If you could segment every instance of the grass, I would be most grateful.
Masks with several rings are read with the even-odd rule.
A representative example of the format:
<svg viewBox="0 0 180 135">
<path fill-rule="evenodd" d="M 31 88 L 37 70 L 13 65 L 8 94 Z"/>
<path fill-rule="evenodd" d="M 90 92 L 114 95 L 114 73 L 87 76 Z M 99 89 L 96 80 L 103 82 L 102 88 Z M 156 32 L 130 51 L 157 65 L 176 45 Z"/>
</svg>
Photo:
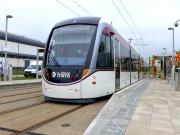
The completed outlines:
<svg viewBox="0 0 180 135">
<path fill-rule="evenodd" d="M 13 77 L 12 80 L 32 80 L 37 78 L 29 77 Z"/>
<path fill-rule="evenodd" d="M 13 70 L 13 75 L 23 75 L 24 74 L 24 70 Z"/>
</svg>

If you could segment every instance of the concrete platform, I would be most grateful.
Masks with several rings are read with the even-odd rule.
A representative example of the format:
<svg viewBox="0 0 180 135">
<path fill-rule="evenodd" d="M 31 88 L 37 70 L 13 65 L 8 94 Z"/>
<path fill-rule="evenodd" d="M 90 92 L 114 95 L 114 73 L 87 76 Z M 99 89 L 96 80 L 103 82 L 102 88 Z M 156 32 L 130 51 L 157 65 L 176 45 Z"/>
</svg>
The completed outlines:
<svg viewBox="0 0 180 135">
<path fill-rule="evenodd" d="M 40 83 L 41 81 L 41 79 L 35 79 L 31 80 L 20 80 L 6 81 L 0 81 L 0 86 L 4 86 L 17 85 L 29 84 L 36 83 Z"/>
<path fill-rule="evenodd" d="M 146 79 L 128 88 L 113 95 L 109 102 L 108 102 L 86 130 L 83 135 L 99 134 L 100 135 L 160 135 L 180 135 L 180 92 L 172 90 L 169 84 L 164 80 L 152 79 Z"/>
</svg>

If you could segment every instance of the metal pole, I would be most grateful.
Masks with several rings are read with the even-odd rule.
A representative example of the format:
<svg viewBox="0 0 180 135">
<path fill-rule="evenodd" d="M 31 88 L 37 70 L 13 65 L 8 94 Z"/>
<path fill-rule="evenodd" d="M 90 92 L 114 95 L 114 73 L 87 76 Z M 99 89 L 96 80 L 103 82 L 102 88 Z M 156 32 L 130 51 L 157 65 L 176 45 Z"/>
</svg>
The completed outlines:
<svg viewBox="0 0 180 135">
<path fill-rule="evenodd" d="M 19 76 L 19 42 L 18 44 L 18 54 L 17 67 L 17 73 Z"/>
<path fill-rule="evenodd" d="M 131 84 L 131 63 L 132 65 L 131 56 L 131 41 L 134 39 L 130 38 L 129 39 L 129 46 L 130 58 L 130 86 Z"/>
<path fill-rule="evenodd" d="M 8 19 L 6 15 L 6 21 L 5 34 L 5 59 L 4 72 L 4 81 L 7 81 L 7 33 L 8 23 Z"/>
<path fill-rule="evenodd" d="M 150 58 L 149 56 L 149 78 L 150 76 L 151 71 L 150 66 L 150 61 L 151 63 Z"/>
<path fill-rule="evenodd" d="M 7 40 L 8 32 L 7 34 L 8 24 L 8 18 L 12 18 L 14 16 L 10 15 L 7 15 L 6 18 L 6 22 L 5 35 L 5 60 L 4 73 L 4 81 L 7 81 Z"/>
<path fill-rule="evenodd" d="M 172 64 L 173 65 L 172 70 L 172 80 L 173 84 L 172 85 L 174 89 L 175 85 L 175 57 L 174 59 L 175 55 L 174 42 L 174 28 L 172 29 L 173 35 L 173 51 Z"/>
<path fill-rule="evenodd" d="M 164 56 L 163 66 L 164 72 L 164 79 L 166 79 L 166 48 L 163 48 L 165 52 L 163 53 L 165 53 Z"/>
<path fill-rule="evenodd" d="M 173 44 L 172 57 L 172 64 L 171 77 L 171 87 L 174 88 L 175 84 L 175 59 L 174 58 L 175 54 L 173 53 L 175 53 L 174 44 L 174 28 L 168 28 L 168 30 L 172 30 L 172 37 L 173 35 L 172 39 L 173 37 L 172 41 L 173 39 Z"/>
<path fill-rule="evenodd" d="M 1 77 L 3 69 L 2 62 L 1 60 L 0 63 L 0 82 L 2 80 Z"/>
<path fill-rule="evenodd" d="M 38 79 L 38 69 L 39 65 L 38 67 L 39 57 L 39 52 L 37 47 L 37 53 L 36 66 L 36 79 Z"/>
<path fill-rule="evenodd" d="M 173 33 L 173 65 L 175 65 L 175 54 L 174 41 L 174 29 L 172 29 Z"/>
</svg>

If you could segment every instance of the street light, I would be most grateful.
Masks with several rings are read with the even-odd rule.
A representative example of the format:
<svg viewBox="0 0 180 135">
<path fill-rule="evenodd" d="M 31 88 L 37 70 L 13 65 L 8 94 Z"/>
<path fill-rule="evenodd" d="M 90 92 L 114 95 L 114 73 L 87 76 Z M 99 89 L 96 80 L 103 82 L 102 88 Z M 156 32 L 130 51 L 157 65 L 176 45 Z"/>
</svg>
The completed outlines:
<svg viewBox="0 0 180 135">
<path fill-rule="evenodd" d="M 177 20 L 174 24 L 175 27 L 178 27 L 179 23 L 178 23 L 180 20 Z"/>
<path fill-rule="evenodd" d="M 173 66 L 175 62 L 174 61 L 175 52 L 174 45 L 174 28 L 170 28 L 172 27 L 168 28 L 168 30 L 172 30 L 173 43 L 173 47 L 172 60 L 172 61 Z"/>
<path fill-rule="evenodd" d="M 174 28 L 170 28 L 172 27 L 168 28 L 168 30 L 172 30 L 173 43 L 173 47 L 172 60 L 172 64 L 171 77 L 171 85 L 174 89 L 175 82 L 174 84 L 175 78 L 175 74 L 174 76 L 175 72 L 175 60 L 174 62 L 175 58 L 174 60 L 175 53 L 174 44 Z"/>
<path fill-rule="evenodd" d="M 6 21 L 5 34 L 5 66 L 4 71 L 5 69 L 4 74 L 4 81 L 7 81 L 7 40 L 8 32 L 7 34 L 8 26 L 8 20 L 9 18 L 13 18 L 13 16 L 11 15 L 6 15 Z"/>
</svg>

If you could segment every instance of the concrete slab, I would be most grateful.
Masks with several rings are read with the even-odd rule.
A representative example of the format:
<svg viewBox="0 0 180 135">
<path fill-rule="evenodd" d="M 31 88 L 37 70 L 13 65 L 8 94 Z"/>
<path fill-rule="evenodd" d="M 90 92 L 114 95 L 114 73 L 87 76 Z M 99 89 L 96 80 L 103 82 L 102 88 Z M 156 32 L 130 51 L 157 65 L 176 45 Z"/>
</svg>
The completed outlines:
<svg viewBox="0 0 180 135">
<path fill-rule="evenodd" d="M 133 117 L 134 117 L 138 114 L 139 110 L 138 108 L 143 108 L 146 104 L 144 103 L 147 99 L 151 101 L 152 108 L 150 121 L 144 121 L 144 125 L 142 124 L 141 128 L 144 129 L 148 127 L 145 125 L 150 125 L 149 129 L 149 133 L 147 132 L 145 133 L 148 135 L 179 135 L 180 131 L 180 108 L 179 110 L 180 102 L 180 92 L 172 90 L 169 84 L 167 84 L 165 80 L 160 80 L 154 79 L 149 85 L 142 95 L 141 99 L 135 112 Z M 137 132 L 135 131 L 136 127 L 132 127 L 133 122 L 134 123 L 133 119 L 132 119 L 129 124 L 127 129 L 125 133 L 125 135 L 135 135 L 144 134 L 144 133 L 143 129 Z M 141 119 L 135 119 L 140 122 Z M 131 131 L 135 130 L 134 131 L 134 132 Z"/>
<path fill-rule="evenodd" d="M 176 91 L 171 89 L 170 85 L 165 80 L 155 79 L 150 80 L 152 81 L 146 80 L 129 88 L 124 91 L 119 92 L 113 95 L 109 102 L 105 106 L 94 120 L 86 130 L 83 135 L 99 134 L 102 135 L 133 135 L 180 135 L 180 91 Z"/>
</svg>

